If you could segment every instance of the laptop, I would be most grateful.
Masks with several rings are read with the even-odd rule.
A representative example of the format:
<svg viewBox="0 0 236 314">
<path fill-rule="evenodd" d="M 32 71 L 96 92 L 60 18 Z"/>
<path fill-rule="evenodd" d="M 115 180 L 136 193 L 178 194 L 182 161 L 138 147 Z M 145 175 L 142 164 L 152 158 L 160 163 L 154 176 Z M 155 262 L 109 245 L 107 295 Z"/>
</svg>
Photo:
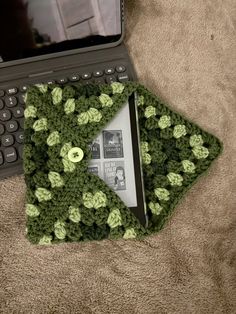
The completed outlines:
<svg viewBox="0 0 236 314">
<path fill-rule="evenodd" d="M 130 57 L 123 42 L 124 34 L 124 0 L 6 0 L 0 2 L 0 134 L 0 179 L 10 176 L 23 173 L 22 161 L 24 134 L 23 130 L 24 122 L 24 94 L 31 85 L 42 83 L 51 84 L 97 84 L 119 82 L 124 82 L 137 79 Z M 120 196 L 124 195 L 124 200 L 129 207 L 136 207 L 141 206 L 143 211 L 143 197 L 138 196 L 142 192 L 140 161 L 137 151 L 137 136 L 135 147 L 128 152 L 129 157 L 133 157 L 134 164 L 125 166 L 125 156 L 123 151 L 127 137 L 127 125 L 136 133 L 134 119 L 130 119 L 128 124 L 122 129 L 119 125 L 119 119 L 115 121 L 96 139 L 97 145 L 91 142 L 91 150 L 98 146 L 100 151 L 91 162 L 89 170 L 97 174 L 113 188 Z M 135 116 L 133 100 L 125 106 L 122 119 L 129 114 Z M 123 192 L 131 185 L 127 183 L 128 173 L 133 165 L 133 172 L 128 175 L 134 178 L 133 190 L 128 193 Z M 136 196 L 128 200 L 126 196 L 131 194 Z M 136 151 L 135 158 L 133 154 L 134 148 Z"/>
</svg>

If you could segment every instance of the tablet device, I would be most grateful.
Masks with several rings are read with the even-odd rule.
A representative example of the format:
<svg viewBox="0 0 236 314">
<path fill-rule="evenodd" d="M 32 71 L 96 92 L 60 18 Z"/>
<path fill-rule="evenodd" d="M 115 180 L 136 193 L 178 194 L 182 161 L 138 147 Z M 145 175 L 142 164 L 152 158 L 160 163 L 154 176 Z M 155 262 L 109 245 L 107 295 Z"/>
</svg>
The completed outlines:
<svg viewBox="0 0 236 314">
<path fill-rule="evenodd" d="M 146 208 L 143 183 L 140 153 L 138 121 L 134 95 L 132 95 L 127 102 L 117 114 L 114 118 L 90 145 L 92 156 L 89 166 L 89 171 L 94 174 L 98 175 L 107 185 L 115 191 L 128 208 L 129 207 L 140 221 L 143 226 L 147 226 Z"/>
</svg>

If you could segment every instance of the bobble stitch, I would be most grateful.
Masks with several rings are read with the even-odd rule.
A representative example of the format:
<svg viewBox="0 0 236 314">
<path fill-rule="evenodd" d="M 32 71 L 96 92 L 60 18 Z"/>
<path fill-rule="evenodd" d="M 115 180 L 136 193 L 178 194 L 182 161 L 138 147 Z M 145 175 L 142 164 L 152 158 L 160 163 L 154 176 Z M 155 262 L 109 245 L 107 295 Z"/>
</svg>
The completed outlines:
<svg viewBox="0 0 236 314">
<path fill-rule="evenodd" d="M 122 220 L 120 210 L 118 208 L 114 208 L 110 213 L 107 220 L 107 224 L 111 227 L 109 228 L 115 228 L 122 225 Z"/>
</svg>

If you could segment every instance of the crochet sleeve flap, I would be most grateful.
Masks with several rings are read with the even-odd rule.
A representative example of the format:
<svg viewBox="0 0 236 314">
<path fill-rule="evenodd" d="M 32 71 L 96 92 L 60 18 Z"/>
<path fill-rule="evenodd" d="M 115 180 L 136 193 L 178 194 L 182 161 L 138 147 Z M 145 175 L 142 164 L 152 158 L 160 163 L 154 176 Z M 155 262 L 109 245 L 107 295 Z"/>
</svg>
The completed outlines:
<svg viewBox="0 0 236 314">
<path fill-rule="evenodd" d="M 93 85 L 83 86 L 77 86 L 37 85 L 30 88 L 26 96 L 25 123 L 24 171 L 27 188 L 26 197 L 27 237 L 33 244 L 47 244 L 64 242 L 123 238 L 130 239 L 143 236 L 160 230 L 178 202 L 192 185 L 208 168 L 221 151 L 221 144 L 217 138 L 209 134 L 170 109 L 157 97 L 140 84 L 130 82 L 125 84 L 118 83 L 98 86 Z M 109 188 L 99 177 L 88 171 L 88 166 L 91 155 L 89 145 L 97 135 L 112 119 L 135 91 L 138 96 L 138 109 L 142 163 L 148 217 L 149 221 L 148 229 L 143 227 L 114 191 Z"/>
</svg>

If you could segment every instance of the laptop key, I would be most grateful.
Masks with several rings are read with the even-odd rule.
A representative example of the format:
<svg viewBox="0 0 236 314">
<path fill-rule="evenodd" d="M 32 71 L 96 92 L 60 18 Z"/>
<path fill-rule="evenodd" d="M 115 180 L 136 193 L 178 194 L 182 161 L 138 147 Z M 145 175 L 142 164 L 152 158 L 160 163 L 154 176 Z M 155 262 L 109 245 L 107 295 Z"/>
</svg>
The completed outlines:
<svg viewBox="0 0 236 314">
<path fill-rule="evenodd" d="M 109 84 L 117 81 L 116 77 L 113 75 L 106 77 L 106 82 Z"/>
<path fill-rule="evenodd" d="M 70 81 L 73 82 L 79 81 L 80 77 L 79 79 L 79 75 L 73 74 L 75 75 L 71 75 L 69 78 Z"/>
<path fill-rule="evenodd" d="M 18 121 L 20 125 L 21 128 L 24 129 L 24 118 L 20 118 L 22 119 L 18 119 L 20 120 Z"/>
<path fill-rule="evenodd" d="M 0 124 L 0 135 L 4 134 L 5 130 L 4 125 Z"/>
<path fill-rule="evenodd" d="M 16 97 L 12 96 L 8 97 L 6 97 L 5 102 L 6 106 L 10 108 L 15 106 L 17 105 L 17 101 Z"/>
<path fill-rule="evenodd" d="M 2 152 L 0 150 L 0 165 L 2 165 L 4 161 Z"/>
<path fill-rule="evenodd" d="M 99 70 L 98 71 L 94 71 L 93 74 L 94 77 L 101 77 L 103 75 L 103 71 Z"/>
<path fill-rule="evenodd" d="M 0 109 L 1 111 L 4 107 L 4 102 L 1 98 L 0 100 Z"/>
<path fill-rule="evenodd" d="M 2 135 L 1 141 L 3 146 L 5 147 L 10 146 L 14 144 L 14 137 L 11 135 L 4 135 L 3 137 Z"/>
<path fill-rule="evenodd" d="M 20 87 L 20 91 L 24 93 L 27 91 L 28 87 L 27 85 L 24 85 Z"/>
<path fill-rule="evenodd" d="M 105 83 L 104 78 L 96 78 L 94 81 L 95 84 L 104 84 Z"/>
<path fill-rule="evenodd" d="M 16 142 L 18 142 L 20 144 L 22 144 L 24 140 L 24 132 L 20 131 L 22 132 L 18 132 L 15 134 Z"/>
<path fill-rule="evenodd" d="M 121 65 L 116 67 L 116 71 L 119 73 L 125 72 L 126 68 L 125 66 Z"/>
<path fill-rule="evenodd" d="M 125 82 L 129 81 L 129 76 L 128 75 L 124 73 L 125 74 L 119 74 L 118 77 L 118 81 L 121 82 Z"/>
<path fill-rule="evenodd" d="M 15 87 L 13 87 L 6 90 L 6 91 L 8 95 L 13 95 L 17 93 L 18 91 L 19 90 Z"/>
<path fill-rule="evenodd" d="M 13 132 L 17 131 L 18 127 L 18 122 L 13 120 L 9 121 L 6 123 L 6 129 L 9 133 L 13 133 Z"/>
<path fill-rule="evenodd" d="M 3 121 L 7 121 L 11 119 L 11 112 L 7 109 L 5 110 L 0 111 L 0 120 Z"/>
<path fill-rule="evenodd" d="M 5 94 L 4 90 L 0 90 L 0 97 L 3 97 Z"/>
<path fill-rule="evenodd" d="M 24 116 L 24 108 L 22 107 L 16 107 L 12 109 L 13 115 L 15 118 L 20 118 Z"/>
<path fill-rule="evenodd" d="M 110 75 L 115 73 L 115 69 L 113 68 L 108 68 L 106 69 L 105 70 L 105 74 Z"/>
<path fill-rule="evenodd" d="M 26 104 L 25 103 L 25 94 L 20 94 L 18 97 L 19 103 L 22 105 Z"/>
<path fill-rule="evenodd" d="M 68 79 L 66 78 L 61 78 L 56 81 L 60 84 L 64 84 L 68 82 Z"/>
<path fill-rule="evenodd" d="M 15 162 L 17 160 L 17 156 L 16 149 L 13 147 L 8 147 L 10 148 L 6 148 L 4 152 L 4 156 L 7 163 Z"/>
<path fill-rule="evenodd" d="M 86 80 L 90 79 L 92 75 L 90 74 L 92 73 L 83 73 L 82 75 L 82 79 Z"/>
</svg>

